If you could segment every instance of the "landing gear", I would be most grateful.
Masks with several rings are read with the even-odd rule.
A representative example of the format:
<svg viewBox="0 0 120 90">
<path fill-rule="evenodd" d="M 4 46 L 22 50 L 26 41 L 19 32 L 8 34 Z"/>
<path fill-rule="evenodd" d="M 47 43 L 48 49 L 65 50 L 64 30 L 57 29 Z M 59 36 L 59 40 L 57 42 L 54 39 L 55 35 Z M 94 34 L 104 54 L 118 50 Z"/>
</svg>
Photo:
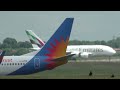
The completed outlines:
<svg viewBox="0 0 120 90">
<path fill-rule="evenodd" d="M 111 59 L 111 56 L 109 56 L 109 63 Z"/>
</svg>

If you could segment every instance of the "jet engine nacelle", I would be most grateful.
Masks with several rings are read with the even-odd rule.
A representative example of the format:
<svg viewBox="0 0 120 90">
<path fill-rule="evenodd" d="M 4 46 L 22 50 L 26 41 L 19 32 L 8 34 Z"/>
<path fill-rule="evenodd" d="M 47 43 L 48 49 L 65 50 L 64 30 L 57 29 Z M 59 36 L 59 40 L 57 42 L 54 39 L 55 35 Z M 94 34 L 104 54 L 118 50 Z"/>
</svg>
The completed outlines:
<svg viewBox="0 0 120 90">
<path fill-rule="evenodd" d="M 83 58 L 87 58 L 92 55 L 92 53 L 84 52 L 73 52 L 70 54 L 75 54 L 75 55 L 71 57 L 76 58 L 80 57 Z"/>
<path fill-rule="evenodd" d="M 79 53 L 81 52 L 77 53 L 79 52 L 74 53 L 76 52 L 73 53 L 76 54 L 72 57 L 76 58 L 79 57 L 84 58 L 88 58 L 90 54 L 91 55 L 92 54 L 85 52 Z"/>
<path fill-rule="evenodd" d="M 74 58 L 81 57 L 79 52 L 73 52 L 70 54 L 74 54 L 76 55 L 72 56 Z"/>
<path fill-rule="evenodd" d="M 79 55 L 83 58 L 88 58 L 89 54 L 90 53 L 85 52 L 83 53 L 82 53 Z"/>
</svg>

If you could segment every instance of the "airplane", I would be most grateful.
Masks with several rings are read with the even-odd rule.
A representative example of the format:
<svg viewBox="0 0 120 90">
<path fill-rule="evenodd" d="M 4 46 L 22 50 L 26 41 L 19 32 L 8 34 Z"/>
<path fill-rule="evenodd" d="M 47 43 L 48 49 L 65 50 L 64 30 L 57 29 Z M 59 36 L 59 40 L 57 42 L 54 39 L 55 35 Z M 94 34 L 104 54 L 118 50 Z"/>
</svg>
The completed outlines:
<svg viewBox="0 0 120 90">
<path fill-rule="evenodd" d="M 89 56 L 100 56 L 104 55 L 107 56 L 111 56 L 115 54 L 116 52 L 114 49 L 108 46 L 104 45 L 71 45 L 67 47 L 67 51 L 71 52 L 72 55 L 73 53 L 77 55 L 72 56 L 75 58 L 78 57 L 86 58 L 89 58 Z"/>
<path fill-rule="evenodd" d="M 116 52 L 113 48 L 110 47 L 105 45 L 69 45 L 68 44 L 66 53 L 70 53 L 75 54 L 72 58 L 74 59 L 78 57 L 85 58 L 89 58 L 91 56 L 99 56 L 103 55 L 110 56 L 114 55 Z M 31 43 L 33 47 L 32 49 L 37 50 L 41 49 L 45 44 L 46 43 L 41 40 L 43 39 L 41 39 L 31 30 L 26 30 L 26 33 L 29 38 Z"/>
<path fill-rule="evenodd" d="M 14 56 L 4 56 L 5 52 L 6 51 L 2 51 L 0 54 L 0 62 L 1 60 L 0 67 L 0 75 L 26 75 L 35 73 L 47 70 L 51 70 L 59 66 L 67 63 L 68 62 L 68 58 L 72 57 L 75 54 L 72 54 L 66 55 L 66 50 L 69 40 L 73 23 L 74 19 L 75 18 L 66 18 L 64 21 L 56 31 L 51 37 L 40 50 L 37 51 L 37 53 L 33 52 L 26 54 L 28 55 Z"/>
</svg>

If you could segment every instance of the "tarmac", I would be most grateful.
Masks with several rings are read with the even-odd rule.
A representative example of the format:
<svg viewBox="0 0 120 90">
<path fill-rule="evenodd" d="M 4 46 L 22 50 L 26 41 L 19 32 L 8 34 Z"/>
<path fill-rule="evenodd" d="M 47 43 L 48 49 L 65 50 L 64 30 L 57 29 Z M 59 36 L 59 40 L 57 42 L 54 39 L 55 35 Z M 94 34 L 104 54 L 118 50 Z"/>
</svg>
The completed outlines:
<svg viewBox="0 0 120 90">
<path fill-rule="evenodd" d="M 90 59 L 92 60 L 70 60 L 67 62 L 120 62 L 120 59 L 113 59 L 109 60 L 105 59 L 99 60 L 94 60 Z"/>
</svg>

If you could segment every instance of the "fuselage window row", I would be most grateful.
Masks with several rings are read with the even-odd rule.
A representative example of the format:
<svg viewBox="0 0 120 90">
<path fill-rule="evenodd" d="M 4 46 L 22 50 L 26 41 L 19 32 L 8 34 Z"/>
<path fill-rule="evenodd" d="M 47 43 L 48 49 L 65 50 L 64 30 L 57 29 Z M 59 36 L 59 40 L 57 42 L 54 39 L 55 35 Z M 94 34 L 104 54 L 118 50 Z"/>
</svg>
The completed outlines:
<svg viewBox="0 0 120 90">
<path fill-rule="evenodd" d="M 101 49 L 96 49 L 98 48 L 94 49 L 81 49 L 83 50 L 79 49 L 70 49 L 70 51 L 77 51 L 90 52 L 103 52 L 103 50 Z"/>
<path fill-rule="evenodd" d="M 1 63 L 2 67 L 4 65 L 25 65 L 25 63 Z"/>
</svg>

